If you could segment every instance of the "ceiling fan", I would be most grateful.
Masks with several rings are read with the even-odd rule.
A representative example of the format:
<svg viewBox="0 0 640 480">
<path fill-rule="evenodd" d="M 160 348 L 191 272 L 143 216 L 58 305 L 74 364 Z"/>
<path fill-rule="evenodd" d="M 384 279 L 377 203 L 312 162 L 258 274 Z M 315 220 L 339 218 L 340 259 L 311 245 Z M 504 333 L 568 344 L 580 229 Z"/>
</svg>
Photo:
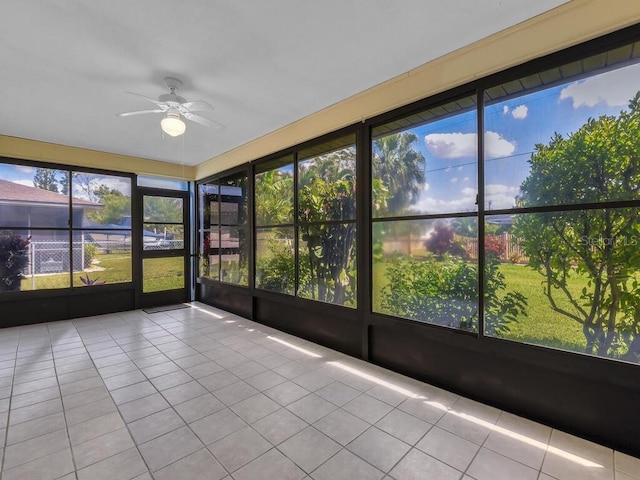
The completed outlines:
<svg viewBox="0 0 640 480">
<path fill-rule="evenodd" d="M 211 111 L 215 108 L 207 102 L 203 100 L 187 102 L 185 98 L 176 94 L 177 90 L 181 87 L 182 83 L 179 79 L 172 77 L 165 77 L 164 82 L 170 92 L 162 95 L 156 100 L 133 92 L 125 92 L 143 99 L 156 105 L 154 109 L 136 111 L 120 113 L 116 114 L 121 117 L 125 117 L 143 114 L 160 113 L 166 114 L 161 121 L 161 128 L 167 134 L 173 137 L 181 135 L 186 131 L 186 125 L 183 119 L 185 119 L 220 131 L 226 128 L 221 124 L 193 112 Z"/>
</svg>

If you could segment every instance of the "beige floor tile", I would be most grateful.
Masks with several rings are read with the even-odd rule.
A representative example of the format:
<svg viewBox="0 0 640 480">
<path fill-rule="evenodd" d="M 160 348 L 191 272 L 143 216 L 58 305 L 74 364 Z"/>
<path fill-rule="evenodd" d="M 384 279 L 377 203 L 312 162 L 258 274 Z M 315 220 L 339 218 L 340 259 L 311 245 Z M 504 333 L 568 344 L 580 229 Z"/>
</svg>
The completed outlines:
<svg viewBox="0 0 640 480">
<path fill-rule="evenodd" d="M 75 425 L 69 426 L 68 431 L 72 446 L 76 445 L 120 429 L 126 426 L 117 410 Z"/>
<path fill-rule="evenodd" d="M 272 448 L 271 444 L 262 437 L 252 428 L 247 426 L 212 444 L 208 448 L 220 463 L 231 473 L 255 459 Z"/>
<path fill-rule="evenodd" d="M 135 477 L 142 475 L 148 471 L 137 449 L 132 448 L 123 452 L 93 464 L 77 471 L 78 480 L 130 480 Z"/>
<path fill-rule="evenodd" d="M 117 406 L 125 422 L 129 423 L 165 409 L 169 407 L 169 405 L 159 393 L 154 393 L 154 394 L 134 400 Z"/>
<path fill-rule="evenodd" d="M 411 479 L 514 480 L 640 480 L 640 460 L 499 410 L 203 304 L 196 304 L 201 310 L 190 308 L 153 314 L 136 311 L 0 330 L 0 459 L 4 458 L 3 480 L 222 480 L 300 480 Z M 317 359 L 270 339 L 268 335 L 322 355 Z M 366 374 L 366 378 L 337 367 L 342 364 Z M 140 451 L 154 472 L 149 472 Z"/>
<path fill-rule="evenodd" d="M 376 427 L 392 435 L 410 445 L 414 445 L 432 428 L 431 424 L 400 410 L 394 409 L 375 424 Z"/>
<path fill-rule="evenodd" d="M 482 448 L 477 455 L 467 470 L 467 474 L 478 480 L 512 480 L 516 478 L 520 480 L 537 480 L 539 471 L 534 469 L 484 448 Z"/>
<path fill-rule="evenodd" d="M 2 477 L 3 480 L 56 480 L 74 471 L 73 463 L 70 448 L 65 449 L 18 466 L 14 468 L 3 470 Z M 96 477 L 91 480 L 99 480 Z"/>
<path fill-rule="evenodd" d="M 271 449 L 266 453 L 257 458 L 233 473 L 234 480 L 270 480 L 274 479 L 283 480 L 298 480 L 304 478 L 306 474 L 289 459 L 275 449 Z"/>
<path fill-rule="evenodd" d="M 390 472 L 390 476 L 397 480 L 420 480 L 424 479 L 453 480 L 458 480 L 463 476 L 461 472 L 438 460 L 415 449 L 412 449 Z"/>
<path fill-rule="evenodd" d="M 197 479 L 218 480 L 226 476 L 227 472 L 207 449 L 202 449 L 194 453 L 177 461 L 162 469 L 154 473 L 155 480 L 193 480 Z M 273 477 L 274 479 L 279 477 Z"/>
<path fill-rule="evenodd" d="M 370 425 L 357 417 L 341 409 L 337 409 L 319 420 L 313 424 L 314 427 L 342 445 L 346 445 L 357 437 L 370 427 Z"/>
<path fill-rule="evenodd" d="M 137 444 L 141 444 L 181 427 L 186 424 L 173 409 L 169 408 L 168 409 L 158 412 L 128 424 L 130 432 Z"/>
<path fill-rule="evenodd" d="M 62 429 L 66 428 L 65 420 L 63 412 L 59 412 L 54 414 L 38 418 L 11 426 L 8 428 L 6 444 L 11 445 L 42 435 L 47 434 Z"/>
<path fill-rule="evenodd" d="M 64 428 L 35 437 L 6 447 L 4 453 L 4 458 L 3 469 L 10 469 L 17 466 L 37 459 L 59 451 L 64 449 L 68 449 L 69 445 L 66 429 Z"/>
<path fill-rule="evenodd" d="M 308 473 L 314 470 L 335 454 L 342 449 L 340 445 L 319 431 L 312 427 L 308 427 L 279 445 L 278 449 L 294 462 L 298 466 Z"/>
<path fill-rule="evenodd" d="M 438 427 L 434 427 L 416 444 L 416 448 L 441 461 L 461 471 L 465 471 L 478 452 L 481 446 Z"/>
<path fill-rule="evenodd" d="M 372 427 L 346 446 L 350 451 L 382 471 L 387 472 L 393 468 L 398 462 L 411 448 L 411 446 L 388 434 L 374 427 Z"/>
<path fill-rule="evenodd" d="M 185 426 L 142 444 L 139 445 L 139 449 L 151 471 L 157 471 L 205 447 L 189 428 Z"/>
<path fill-rule="evenodd" d="M 245 427 L 246 423 L 231 410 L 226 408 L 189 424 L 189 426 L 196 434 L 205 445 L 209 445 Z"/>
<path fill-rule="evenodd" d="M 174 407 L 178 414 L 188 423 L 193 422 L 218 411 L 225 408 L 224 404 L 221 402 L 210 393 L 205 394 L 200 396 L 175 405 Z"/>
<path fill-rule="evenodd" d="M 76 444 L 72 447 L 76 468 L 81 469 L 88 466 L 134 447 L 134 443 L 126 428 L 122 428 L 82 443 Z"/>
<path fill-rule="evenodd" d="M 274 445 L 278 445 L 307 427 L 308 423 L 304 421 L 286 409 L 283 408 L 253 423 L 252 427 L 257 431 L 265 438 Z"/>
<path fill-rule="evenodd" d="M 383 478 L 384 473 L 347 450 L 342 450 L 314 471 L 311 476 L 315 480 L 375 480 Z"/>
</svg>

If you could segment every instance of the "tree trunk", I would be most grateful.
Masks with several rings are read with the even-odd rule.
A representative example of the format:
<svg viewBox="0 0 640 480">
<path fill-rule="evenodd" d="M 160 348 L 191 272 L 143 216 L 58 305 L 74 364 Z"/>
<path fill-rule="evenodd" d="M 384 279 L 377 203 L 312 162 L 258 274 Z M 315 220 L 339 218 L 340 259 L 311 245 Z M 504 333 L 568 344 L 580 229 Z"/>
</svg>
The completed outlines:
<svg viewBox="0 0 640 480">
<path fill-rule="evenodd" d="M 633 340 L 629 345 L 627 353 L 622 356 L 621 360 L 637 363 L 640 361 L 640 335 L 636 334 Z"/>
</svg>

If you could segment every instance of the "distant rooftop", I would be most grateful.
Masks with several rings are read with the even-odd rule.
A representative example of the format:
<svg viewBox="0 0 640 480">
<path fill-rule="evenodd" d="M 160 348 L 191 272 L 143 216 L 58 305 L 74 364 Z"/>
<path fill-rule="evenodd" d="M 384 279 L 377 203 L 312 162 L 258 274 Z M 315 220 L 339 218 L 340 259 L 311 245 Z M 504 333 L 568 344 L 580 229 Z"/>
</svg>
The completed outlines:
<svg viewBox="0 0 640 480">
<path fill-rule="evenodd" d="M 0 204 L 27 204 L 50 205 L 68 205 L 69 199 L 68 195 L 50 191 L 34 187 L 27 186 L 9 181 L 0 179 Z M 101 207 L 101 204 L 78 198 L 73 198 L 73 206 Z"/>
</svg>

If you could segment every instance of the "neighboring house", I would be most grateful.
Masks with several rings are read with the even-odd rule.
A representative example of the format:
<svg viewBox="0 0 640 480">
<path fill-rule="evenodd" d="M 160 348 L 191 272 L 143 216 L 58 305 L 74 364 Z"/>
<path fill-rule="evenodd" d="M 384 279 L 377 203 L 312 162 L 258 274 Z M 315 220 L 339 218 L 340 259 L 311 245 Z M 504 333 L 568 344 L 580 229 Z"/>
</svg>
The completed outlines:
<svg viewBox="0 0 640 480">
<path fill-rule="evenodd" d="M 68 244 L 69 240 L 69 196 L 0 179 L 0 230 L 12 230 L 22 235 L 31 237 L 32 253 L 30 260 L 33 273 L 49 273 L 69 270 Z M 101 204 L 77 198 L 72 198 L 72 211 L 73 225 L 83 226 L 83 219 L 87 211 L 103 208 Z M 78 244 L 73 247 L 73 268 L 81 271 L 83 264 L 83 245 L 82 238 L 78 238 Z"/>
<path fill-rule="evenodd" d="M 18 231 L 35 227 L 68 228 L 69 206 L 69 196 L 62 194 L 38 188 L 28 186 L 0 179 L 0 226 L 5 227 L 15 227 Z M 102 208 L 101 204 L 77 198 L 72 198 L 73 225 L 82 227 L 85 211 Z M 57 238 L 55 231 L 32 231 L 32 240 L 68 240 L 68 232 L 59 232 L 63 238 Z"/>
<path fill-rule="evenodd" d="M 124 217 L 120 224 L 112 224 L 102 225 L 85 218 L 84 223 L 86 229 L 87 238 L 93 242 L 106 252 L 119 249 L 131 249 L 131 224 L 130 217 Z M 165 235 L 152 232 L 147 230 L 143 230 L 143 249 L 159 249 L 165 239 Z"/>
</svg>

